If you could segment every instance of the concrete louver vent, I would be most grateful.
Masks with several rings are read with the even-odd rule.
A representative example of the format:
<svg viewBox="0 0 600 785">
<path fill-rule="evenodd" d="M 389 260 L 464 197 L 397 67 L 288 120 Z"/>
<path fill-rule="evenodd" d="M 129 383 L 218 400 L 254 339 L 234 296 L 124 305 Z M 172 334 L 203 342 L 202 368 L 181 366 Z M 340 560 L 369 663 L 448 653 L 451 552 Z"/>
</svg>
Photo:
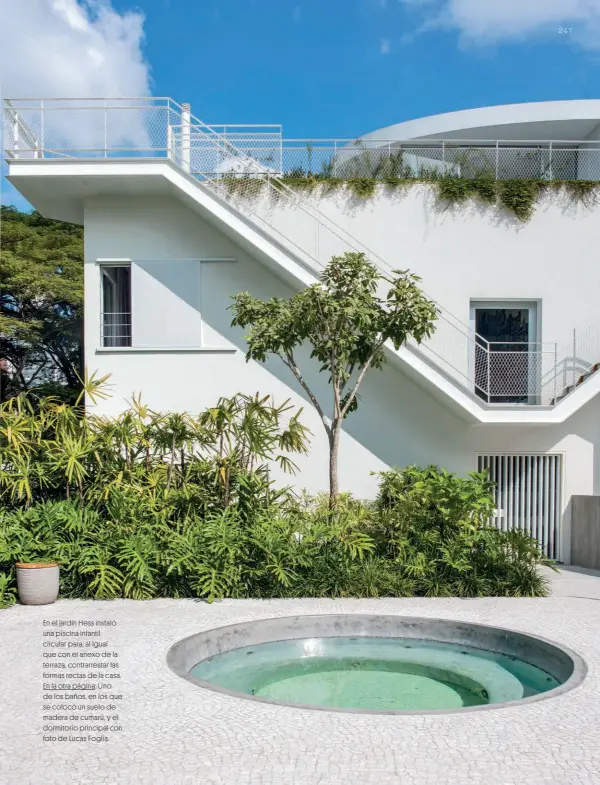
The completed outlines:
<svg viewBox="0 0 600 785">
<path fill-rule="evenodd" d="M 477 465 L 478 471 L 488 470 L 490 478 L 496 485 L 495 494 L 496 514 L 491 523 L 503 531 L 518 529 L 535 538 L 539 541 L 545 554 L 552 559 L 560 560 L 563 473 L 562 468 L 562 455 L 557 454 L 477 455 Z"/>
</svg>

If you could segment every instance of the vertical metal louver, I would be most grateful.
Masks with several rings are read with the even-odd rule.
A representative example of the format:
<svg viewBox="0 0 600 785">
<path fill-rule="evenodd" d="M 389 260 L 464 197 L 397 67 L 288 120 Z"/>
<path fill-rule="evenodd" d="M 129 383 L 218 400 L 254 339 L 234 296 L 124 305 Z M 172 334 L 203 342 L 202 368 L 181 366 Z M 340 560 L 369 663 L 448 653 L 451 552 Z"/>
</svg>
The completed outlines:
<svg viewBox="0 0 600 785">
<path fill-rule="evenodd" d="M 562 495 L 562 456 L 549 454 L 539 455 L 498 455 L 477 455 L 478 471 L 488 470 L 490 478 L 496 485 L 495 498 L 497 515 L 490 521 L 501 530 L 518 529 L 537 539 L 548 557 L 554 559 L 560 559 L 561 541 Z"/>
</svg>

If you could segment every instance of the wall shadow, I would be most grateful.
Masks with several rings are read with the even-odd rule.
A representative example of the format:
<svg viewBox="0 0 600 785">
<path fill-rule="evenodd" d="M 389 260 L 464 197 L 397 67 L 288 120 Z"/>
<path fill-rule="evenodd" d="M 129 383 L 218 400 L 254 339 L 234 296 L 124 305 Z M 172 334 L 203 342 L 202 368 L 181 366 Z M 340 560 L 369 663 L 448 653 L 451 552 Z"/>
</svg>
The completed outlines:
<svg viewBox="0 0 600 785">
<path fill-rule="evenodd" d="M 408 378 L 391 362 L 381 371 L 370 371 L 361 385 L 358 410 L 350 415 L 344 423 L 343 431 L 386 465 L 424 464 L 434 462 L 458 471 L 469 471 L 472 467 L 466 465 L 465 452 L 467 426 L 439 402 Z M 210 277 L 214 290 L 202 298 L 205 303 L 203 318 L 214 332 L 218 333 L 224 342 L 246 353 L 247 347 L 242 328 L 232 328 L 231 292 L 248 291 L 262 299 L 275 296 L 288 297 L 294 292 L 257 262 L 240 252 L 237 264 L 222 265 L 220 275 Z M 310 351 L 308 345 L 297 352 L 297 360 L 306 381 L 321 403 L 328 402 L 324 409 L 328 415 L 331 411 L 331 390 L 326 373 L 320 373 L 318 363 L 309 357 Z M 286 366 L 277 358 L 271 357 L 263 365 L 266 370 L 312 407 L 308 396 Z M 252 391 L 267 394 L 268 390 Z"/>
</svg>

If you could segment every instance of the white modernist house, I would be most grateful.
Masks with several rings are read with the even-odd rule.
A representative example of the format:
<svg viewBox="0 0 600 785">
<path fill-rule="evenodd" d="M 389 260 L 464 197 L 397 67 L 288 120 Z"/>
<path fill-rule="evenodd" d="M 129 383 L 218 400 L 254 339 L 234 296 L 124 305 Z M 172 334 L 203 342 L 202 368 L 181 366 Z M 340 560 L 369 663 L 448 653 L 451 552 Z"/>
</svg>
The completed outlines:
<svg viewBox="0 0 600 785">
<path fill-rule="evenodd" d="M 245 289 L 261 297 L 284 296 L 314 282 L 333 253 L 361 250 L 382 269 L 409 268 L 421 276 L 424 290 L 441 306 L 438 330 L 426 344 L 390 350 L 388 367 L 365 377 L 360 408 L 346 422 L 340 453 L 341 487 L 363 498 L 373 495 L 377 479 L 371 473 L 392 466 L 434 463 L 460 473 L 488 467 L 497 483 L 497 525 L 522 528 L 538 537 L 549 555 L 570 562 L 570 497 L 600 492 L 600 345 L 600 206 L 578 202 L 562 189 L 549 189 L 525 224 L 501 208 L 473 202 L 454 207 L 439 202 L 433 185 L 421 182 L 399 190 L 381 186 L 370 199 L 361 200 L 347 189 L 295 191 L 281 182 L 281 173 L 300 170 L 355 175 L 369 165 L 400 168 L 402 176 L 425 169 L 467 177 L 492 174 L 495 178 L 600 179 L 600 101 L 572 101 L 485 108 L 411 121 L 366 135 L 362 140 L 286 140 L 278 127 L 207 126 L 170 99 L 5 101 L 5 143 L 11 183 L 44 215 L 85 226 L 85 358 L 88 369 L 111 374 L 113 397 L 97 406 L 107 415 L 124 409 L 135 391 L 154 409 L 198 411 L 235 392 L 271 394 L 305 408 L 304 421 L 313 431 L 311 455 L 300 460 L 299 486 L 315 491 L 327 485 L 327 445 L 319 419 L 288 370 L 278 361 L 246 364 L 243 332 L 231 327 L 230 296 Z M 311 381 L 324 392 L 327 382 L 314 367 L 304 367 Z"/>
</svg>

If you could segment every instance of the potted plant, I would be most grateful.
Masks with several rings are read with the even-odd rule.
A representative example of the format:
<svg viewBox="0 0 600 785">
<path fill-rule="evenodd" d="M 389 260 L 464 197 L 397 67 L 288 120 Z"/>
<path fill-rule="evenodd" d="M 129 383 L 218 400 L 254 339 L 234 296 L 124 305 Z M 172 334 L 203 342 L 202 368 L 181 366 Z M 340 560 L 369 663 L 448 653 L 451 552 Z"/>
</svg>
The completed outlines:
<svg viewBox="0 0 600 785">
<path fill-rule="evenodd" d="M 17 562 L 16 567 L 16 574 L 19 599 L 23 604 L 34 605 L 52 604 L 56 601 L 59 590 L 59 565 L 55 562 Z"/>
</svg>

